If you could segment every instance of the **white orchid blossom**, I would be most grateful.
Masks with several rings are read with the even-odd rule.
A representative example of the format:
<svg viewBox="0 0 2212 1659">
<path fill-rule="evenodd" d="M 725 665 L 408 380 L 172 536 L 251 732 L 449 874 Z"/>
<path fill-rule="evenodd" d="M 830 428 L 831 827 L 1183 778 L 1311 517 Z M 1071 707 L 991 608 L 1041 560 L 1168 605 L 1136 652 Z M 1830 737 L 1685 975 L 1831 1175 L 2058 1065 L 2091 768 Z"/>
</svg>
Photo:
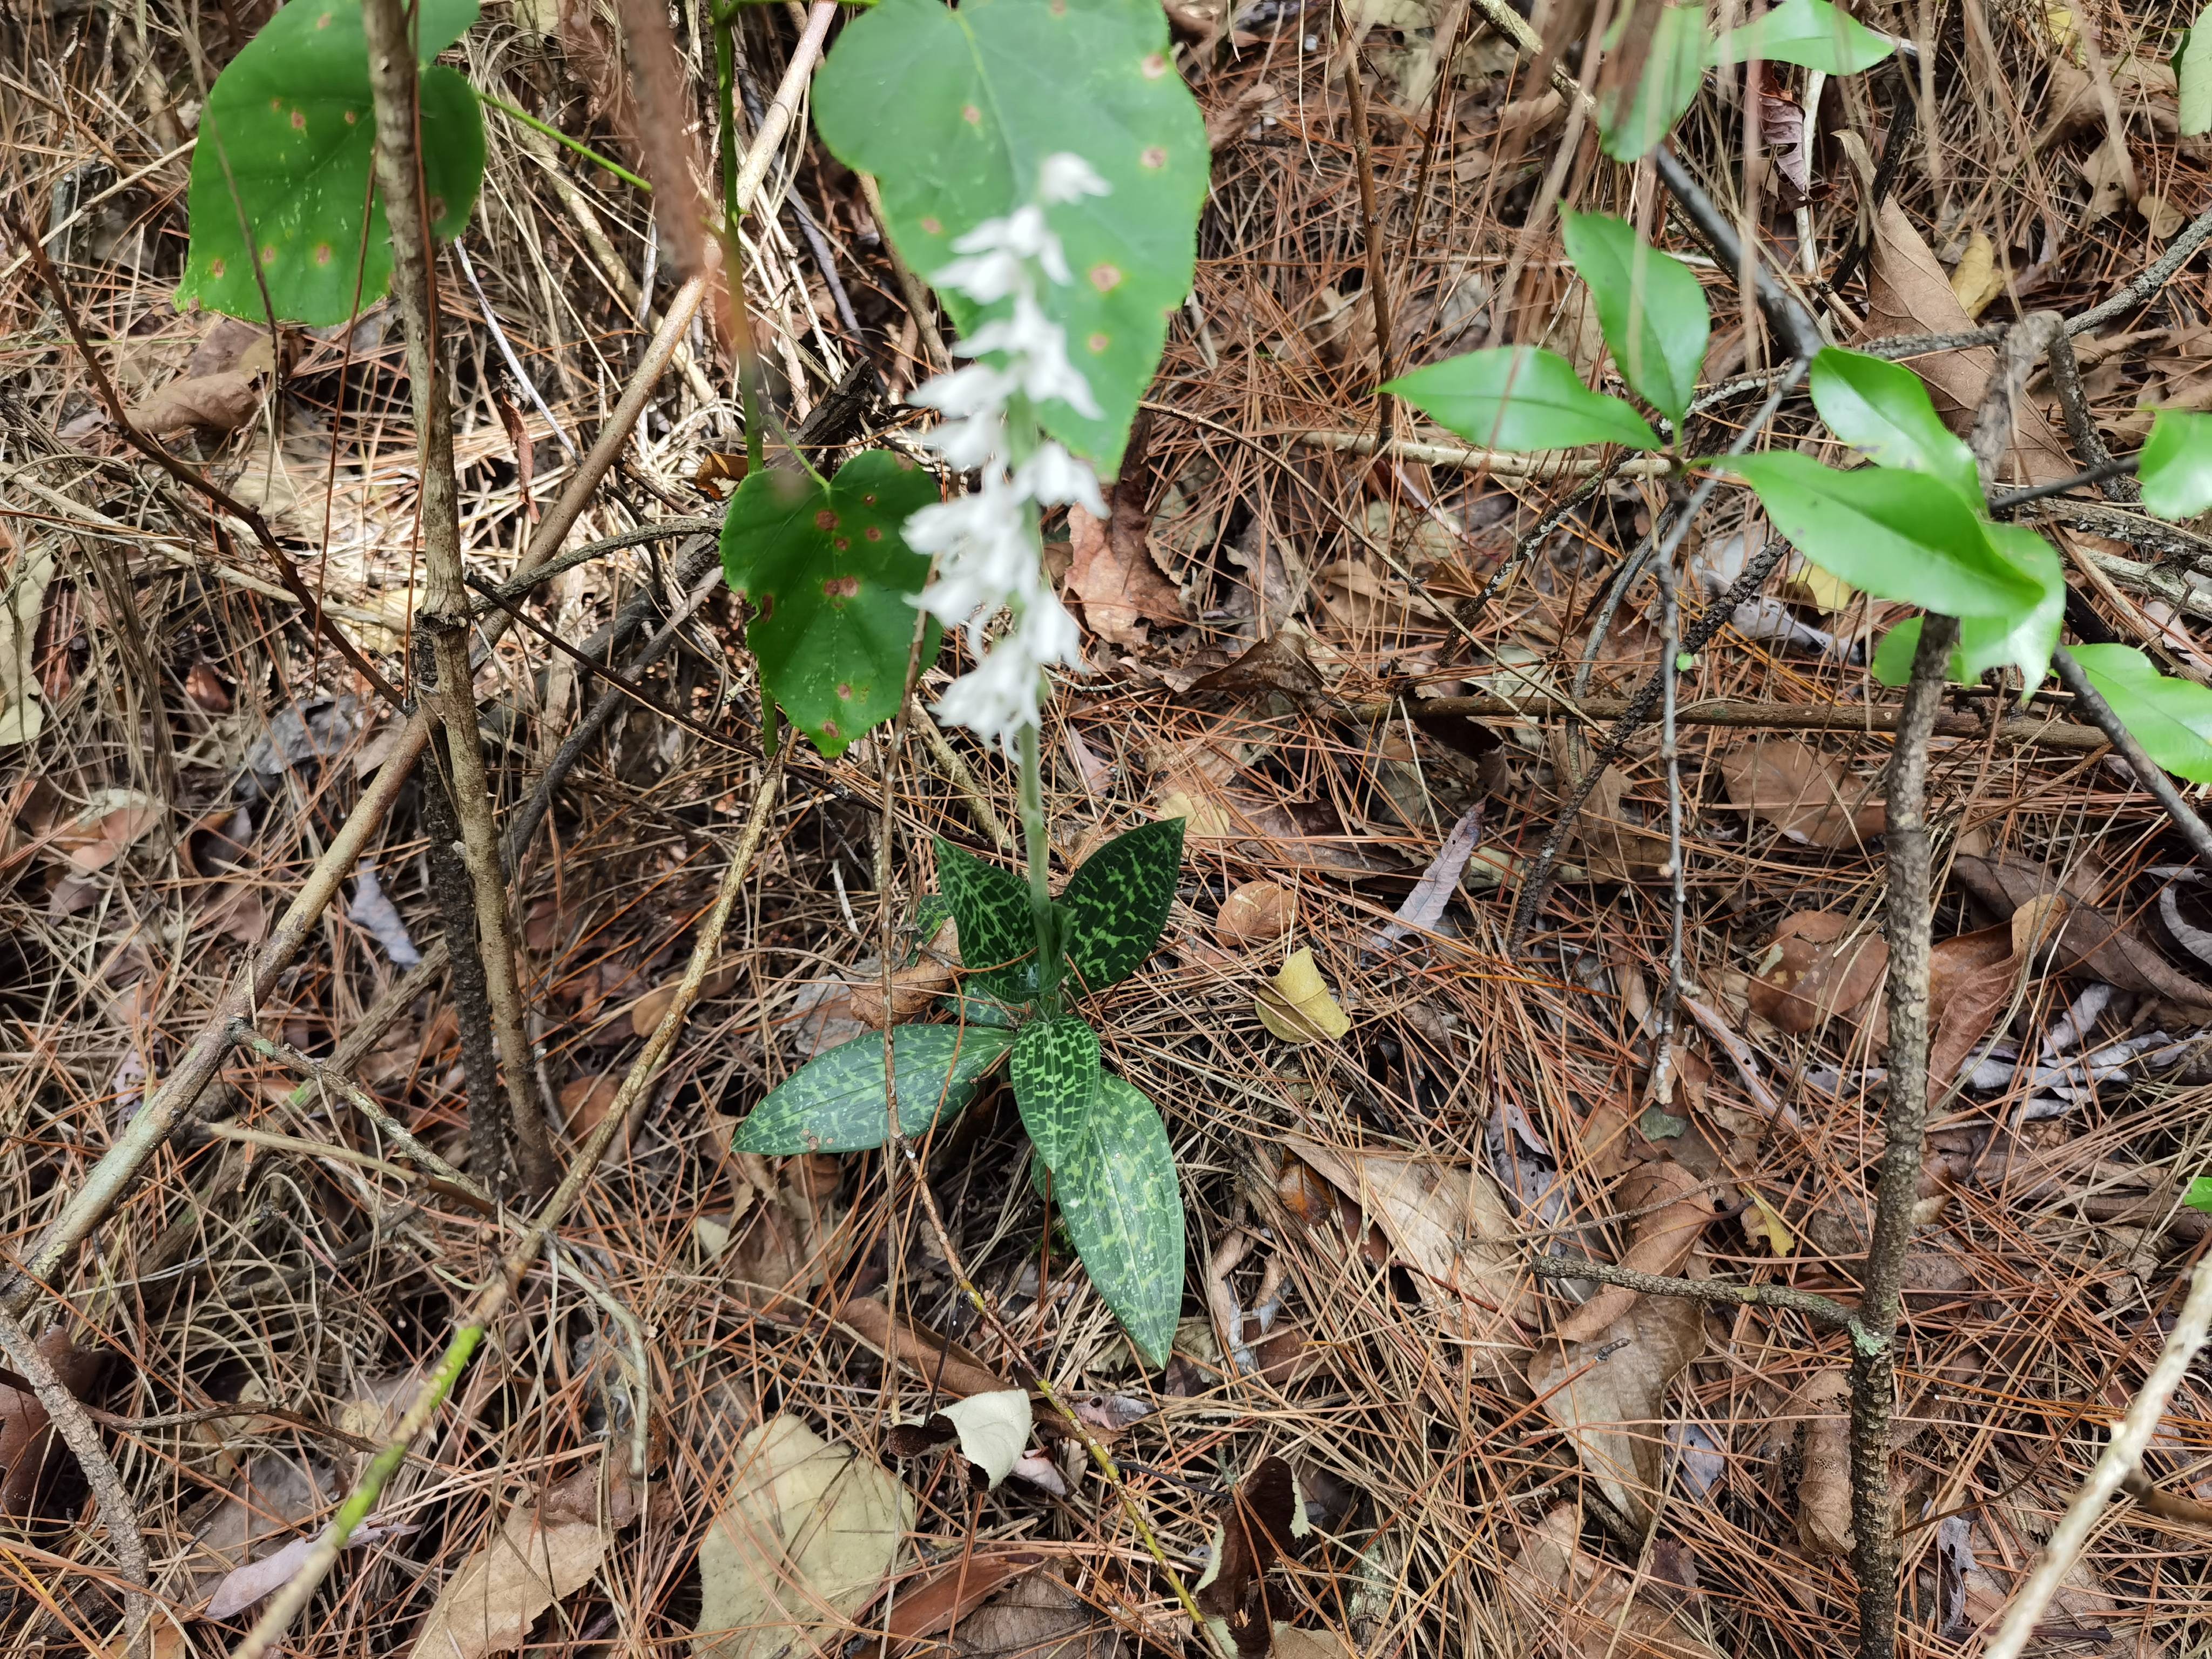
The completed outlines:
<svg viewBox="0 0 2212 1659">
<path fill-rule="evenodd" d="M 1078 504 L 1102 518 L 1107 510 L 1092 470 L 1036 428 L 1033 407 L 1055 400 L 1092 419 L 1101 412 L 1086 380 L 1068 357 L 1065 331 L 1048 316 L 1038 297 L 1045 286 L 1072 280 L 1066 255 L 1043 209 L 1109 192 L 1109 186 L 1081 157 L 1062 152 L 1041 163 L 1035 199 L 1006 216 L 978 225 L 952 243 L 958 259 L 933 274 L 932 282 L 986 306 L 1012 298 L 1011 311 L 979 326 L 951 350 L 970 362 L 916 388 L 908 399 L 945 417 L 922 439 L 958 471 L 980 474 L 980 487 L 961 497 L 921 509 L 906 520 L 908 545 L 938 560 L 934 580 L 915 602 L 950 626 L 963 626 L 979 665 L 955 683 L 937 707 L 939 720 L 963 726 L 1014 752 L 1022 731 L 1039 726 L 1043 671 L 1079 659 L 1079 632 L 1043 573 L 1035 516 L 1041 508 Z M 1012 621 L 987 647 L 988 629 L 1002 612 Z"/>
</svg>

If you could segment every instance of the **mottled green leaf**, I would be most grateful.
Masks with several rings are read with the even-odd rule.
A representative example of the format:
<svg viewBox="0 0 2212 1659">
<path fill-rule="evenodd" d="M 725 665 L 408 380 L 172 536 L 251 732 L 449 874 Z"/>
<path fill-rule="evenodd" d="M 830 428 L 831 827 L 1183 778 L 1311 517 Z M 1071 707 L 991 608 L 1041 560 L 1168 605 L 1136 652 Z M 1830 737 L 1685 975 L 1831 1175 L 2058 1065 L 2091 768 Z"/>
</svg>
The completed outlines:
<svg viewBox="0 0 2212 1659">
<path fill-rule="evenodd" d="M 2195 782 L 2212 782 L 2212 689 L 2159 673 L 2143 653 L 2120 644 L 2071 647 L 2073 658 L 2151 759 L 2164 769 Z"/>
<path fill-rule="evenodd" d="M 1081 1146 L 1100 1097 L 1103 1073 L 1099 1038 L 1091 1026 L 1079 1017 L 1065 1015 L 1030 1022 L 1021 1029 L 1014 1042 L 1010 1073 L 1018 1107 L 1031 1141 L 1048 1166 L 1058 1171 Z"/>
<path fill-rule="evenodd" d="M 823 485 L 805 472 L 777 469 L 753 472 L 738 485 L 724 520 L 720 545 L 729 584 L 756 607 L 745 636 L 773 700 L 825 757 L 836 757 L 864 732 L 896 714 L 902 701 L 918 615 L 910 599 L 927 582 L 929 561 L 907 546 L 901 530 L 909 514 L 939 499 L 939 485 L 927 472 L 887 450 L 855 456 Z M 934 662 L 942 630 L 932 618 L 925 623 L 921 666 Z"/>
<path fill-rule="evenodd" d="M 1488 348 L 1461 355 L 1395 378 L 1381 389 L 1401 397 L 1469 443 L 1507 453 L 1529 453 L 1607 441 L 1650 451 L 1662 447 L 1647 422 L 1622 399 L 1589 391 L 1565 357 L 1539 347 Z"/>
<path fill-rule="evenodd" d="M 258 322 L 267 316 L 317 325 L 341 323 L 387 291 L 392 258 L 384 203 L 369 196 L 374 125 L 359 0 L 295 0 L 282 8 L 216 79 L 200 120 L 189 190 L 190 245 L 176 300 Z M 428 60 L 465 32 L 477 16 L 477 0 L 422 0 L 419 21 L 421 155 L 434 236 L 449 240 L 466 224 L 481 183 L 486 149 L 477 95 L 461 75 Z"/>
<path fill-rule="evenodd" d="M 1186 820 L 1176 818 L 1145 824 L 1114 838 L 1091 855 L 1072 877 L 1057 901 L 1063 914 L 1065 951 L 1085 990 L 1096 991 L 1127 977 L 1154 949 L 1176 893 Z"/>
<path fill-rule="evenodd" d="M 1036 994 L 1036 929 L 1028 884 L 1012 872 L 986 861 L 940 838 L 935 842 L 940 888 L 956 919 L 962 963 L 975 989 L 993 997 L 1016 1001 L 1028 1000 Z"/>
<path fill-rule="evenodd" d="M 1945 482 L 1978 510 L 1984 501 L 1972 452 L 1941 420 L 1920 377 L 1901 364 L 1832 346 L 1815 356 L 1810 374 L 1810 390 L 1816 407 L 1835 435 L 1882 465 L 1921 472 Z"/>
<path fill-rule="evenodd" d="M 1650 37 L 1643 68 L 1630 86 L 1608 88 L 1601 96 L 1597 112 L 1604 152 L 1620 162 L 1636 163 L 1663 141 L 1694 99 L 1702 83 L 1709 47 L 1701 3 L 1663 4 L 1650 21 Z M 1632 17 L 1631 9 L 1624 8 L 1606 46 L 1612 51 Z"/>
<path fill-rule="evenodd" d="M 1121 1321 L 1139 1351 L 1156 1367 L 1167 1361 L 1181 1310 L 1185 1226 L 1172 1149 L 1157 1109 L 1142 1092 L 1121 1079 L 1107 1075 L 1091 1118 L 1091 1132 L 1073 1158 L 1054 1172 L 1053 1188 L 1065 1226 L 1094 1285 Z"/>
<path fill-rule="evenodd" d="M 1712 49 L 1711 62 L 1720 65 L 1735 64 L 1757 58 L 1766 63 L 1788 63 L 1834 76 L 1855 74 L 1873 67 L 1895 51 L 1895 41 L 1865 27 L 1828 0 L 1784 0 L 1760 17 L 1726 32 Z"/>
<path fill-rule="evenodd" d="M 889 1115 L 884 1085 L 883 1038 L 873 1032 L 832 1048 L 817 1057 L 769 1094 L 739 1126 L 732 1140 L 735 1149 L 771 1155 L 867 1150 L 881 1146 L 889 1136 Z M 892 1034 L 902 1133 L 914 1137 L 968 1105 L 980 1080 L 999 1062 L 1014 1041 L 1011 1031 L 952 1025 L 904 1025 Z"/>
<path fill-rule="evenodd" d="M 1038 411 L 1048 429 L 1108 475 L 1115 470 L 1137 404 L 1157 368 L 1168 319 L 1191 292 L 1198 216 L 1206 196 L 1211 156 L 1201 114 L 1175 65 L 1165 17 L 1156 0 L 966 0 L 955 10 L 935 0 L 886 0 L 847 26 L 813 85 L 817 129 L 840 161 L 878 178 L 894 245 L 927 278 L 955 258 L 954 243 L 985 220 L 1006 216 L 1033 198 L 1042 161 L 1058 152 L 1075 153 L 1110 185 L 1110 193 L 1047 209 L 1073 276 L 1037 295 L 1048 318 L 1065 329 L 1069 359 L 1086 380 L 1100 412 L 1093 418 L 1056 399 Z M 962 333 L 1009 308 L 1010 301 L 980 308 L 960 294 L 945 295 Z"/>
<path fill-rule="evenodd" d="M 1701 286 L 1688 266 L 1638 239 L 1632 227 L 1615 216 L 1566 210 L 1561 215 L 1568 256 L 1593 295 L 1605 339 L 1623 376 L 1637 392 L 1679 425 L 1694 394 L 1710 335 L 1710 316 Z"/>
<path fill-rule="evenodd" d="M 2212 415 L 2164 409 L 2156 412 L 2152 431 L 2140 454 L 2138 471 L 2144 505 L 2153 513 L 2169 520 L 2186 520 L 2212 510 Z"/>
</svg>

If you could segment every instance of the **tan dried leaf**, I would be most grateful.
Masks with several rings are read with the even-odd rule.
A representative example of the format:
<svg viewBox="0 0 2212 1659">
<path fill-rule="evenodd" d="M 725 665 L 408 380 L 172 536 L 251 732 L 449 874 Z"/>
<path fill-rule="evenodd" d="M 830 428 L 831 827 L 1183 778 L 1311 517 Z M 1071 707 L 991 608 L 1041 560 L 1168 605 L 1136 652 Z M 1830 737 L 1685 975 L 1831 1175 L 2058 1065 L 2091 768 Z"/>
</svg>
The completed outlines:
<svg viewBox="0 0 2212 1659">
<path fill-rule="evenodd" d="M 1968 317 L 1976 319 L 2005 289 L 2003 275 L 1998 268 L 1994 245 L 1987 234 L 1976 230 L 1950 277 L 1950 288 Z"/>
<path fill-rule="evenodd" d="M 195 429 L 226 434 L 252 421 L 262 405 L 258 374 L 233 369 L 215 374 L 173 379 L 128 411 L 132 423 L 152 436 L 165 436 Z"/>
<path fill-rule="evenodd" d="M 1886 824 L 1886 806 L 1870 797 L 1875 784 L 1850 776 L 1838 759 L 1796 739 L 1766 737 L 1753 739 L 1723 752 L 1718 760 L 1730 800 L 1795 842 L 1829 850 L 1863 847 L 1867 838 L 1881 833 Z"/>
<path fill-rule="evenodd" d="M 1680 1595 L 1653 1578 L 1637 1579 L 1582 1547 L 1581 1515 L 1576 1504 L 1556 1507 L 1530 1530 L 1518 1555 L 1506 1567 L 1504 1581 L 1523 1628 L 1524 1642 L 1510 1650 L 1516 1653 L 1561 1652 L 1576 1659 L 1719 1659 L 1719 1653 L 1674 1606 Z"/>
<path fill-rule="evenodd" d="M 745 1436 L 738 1451 L 738 1474 L 727 1504 L 712 1523 L 698 1553 L 702 1599 L 691 1649 L 700 1659 L 769 1659 L 813 1653 L 842 1642 L 852 1615 L 876 1596 L 914 1521 L 914 1499 L 901 1483 L 878 1466 L 823 1441 L 802 1420 L 784 1413 L 761 1424 Z"/>
<path fill-rule="evenodd" d="M 499 1531 L 474 1552 L 444 1587 L 410 1650 L 414 1659 L 471 1659 L 520 1647 L 538 1617 L 557 1601 L 590 1582 L 610 1547 L 611 1536 L 596 1521 L 542 1517 L 535 1504 L 514 1509 Z"/>
<path fill-rule="evenodd" d="M 65 858 L 72 872 L 88 875 L 107 866 L 163 821 L 163 808 L 155 798 L 138 791 L 125 788 L 109 788 L 95 792 L 89 805 L 55 833 L 48 845 Z"/>
<path fill-rule="evenodd" d="M 1663 1275 L 1674 1273 L 1687 1259 L 1701 1232 L 1715 1213 L 1713 1193 L 1697 1176 L 1670 1159 L 1641 1166 L 1623 1182 L 1618 1197 L 1619 1208 L 1633 1211 L 1659 1206 L 1635 1221 L 1631 1241 L 1619 1264 L 1634 1271 Z M 1572 1343 L 1595 1340 L 1638 1303 L 1640 1293 L 1622 1287 L 1606 1285 L 1559 1324 L 1554 1335 L 1561 1341 Z"/>
<path fill-rule="evenodd" d="M 1120 512 L 1117 507 L 1110 520 L 1103 521 L 1079 506 L 1068 508 L 1072 561 L 1067 577 L 1068 589 L 1079 604 L 1085 623 L 1093 633 L 1115 645 L 1133 648 L 1146 644 L 1142 619 L 1176 625 L 1185 621 L 1178 592 L 1159 571 L 1145 544 L 1145 526 L 1140 518 Z"/>
<path fill-rule="evenodd" d="M 1527 1378 L 1545 1413 L 1574 1443 L 1584 1466 L 1613 1505 L 1639 1528 L 1647 1522 L 1660 1482 L 1665 1395 L 1672 1382 L 1702 1350 L 1705 1340 L 1700 1305 L 1680 1297 L 1636 1296 L 1632 1308 L 1591 1341 L 1546 1346 L 1528 1369 Z"/>
<path fill-rule="evenodd" d="M 8 576 L 4 599 L 0 600 L 0 748 L 30 743 L 38 737 L 46 722 L 36 663 L 36 637 L 44 613 L 46 596 L 56 568 L 52 553 L 41 545 L 24 549 Z"/>
<path fill-rule="evenodd" d="M 956 1659 L 1121 1659 L 1127 1650 L 1126 1640 L 1115 1623 L 1091 1607 L 1058 1579 L 1040 1572 L 1019 1579 L 962 1620 L 951 1639 L 951 1650 Z"/>
<path fill-rule="evenodd" d="M 1289 933 L 1297 918 L 1297 895 L 1271 881 L 1254 881 L 1240 884 L 1228 894 L 1219 908 L 1215 924 L 1216 937 L 1226 946 L 1249 946 L 1271 943 Z"/>
<path fill-rule="evenodd" d="M 662 983 L 639 998 L 630 1007 L 630 1021 L 634 1035 L 641 1038 L 650 1036 L 672 1006 L 684 976 L 684 970 L 680 969 Z M 696 1001 L 703 1001 L 726 994 L 737 981 L 739 968 L 736 963 L 726 963 L 708 972 L 701 982 Z"/>
<path fill-rule="evenodd" d="M 1850 919 L 1832 912 L 1797 912 L 1784 919 L 1759 970 L 1748 983 L 1751 1011 L 1787 1033 L 1802 1035 L 1819 1030 L 1834 1017 L 1852 1014 L 1875 993 L 1887 969 L 1887 943 L 1869 926 L 1854 931 Z"/>
<path fill-rule="evenodd" d="M 1790 1429 L 1799 1463 L 1796 1519 L 1800 1544 L 1809 1554 L 1830 1556 L 1848 1555 L 1853 1546 L 1850 1501 L 1849 1419 L 1850 1381 L 1847 1370 L 1838 1368 L 1820 1371 L 1802 1384 L 1777 1413 L 1781 1419 L 1798 1419 Z"/>
<path fill-rule="evenodd" d="M 1350 1030 L 1351 1021 L 1332 994 L 1309 947 L 1303 947 L 1288 957 L 1272 981 L 1255 994 L 1255 1011 L 1262 1024 L 1273 1034 L 1287 1042 L 1299 1044 L 1341 1039 Z"/>
</svg>

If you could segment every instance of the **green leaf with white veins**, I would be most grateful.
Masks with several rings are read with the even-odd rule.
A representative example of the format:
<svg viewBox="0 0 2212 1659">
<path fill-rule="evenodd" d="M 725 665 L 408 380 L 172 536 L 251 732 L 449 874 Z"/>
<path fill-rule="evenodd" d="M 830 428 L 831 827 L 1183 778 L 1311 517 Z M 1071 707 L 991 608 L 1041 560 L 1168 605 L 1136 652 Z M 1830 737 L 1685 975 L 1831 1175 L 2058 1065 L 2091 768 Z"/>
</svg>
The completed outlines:
<svg viewBox="0 0 2212 1659">
<path fill-rule="evenodd" d="M 1730 65 L 1757 58 L 1767 63 L 1789 63 L 1836 76 L 1858 73 L 1881 62 L 1896 49 L 1893 39 L 1867 28 L 1826 0 L 1784 0 L 1759 18 L 1726 32 L 1714 46 L 1711 61 L 1717 65 Z"/>
<path fill-rule="evenodd" d="M 2173 58 L 2179 95 L 2179 133 L 2185 137 L 2212 131 L 2212 27 L 2208 27 L 2208 12 L 2200 12 L 2195 23 L 2185 32 Z"/>
<path fill-rule="evenodd" d="M 1925 474 L 1881 466 L 1838 471 L 1792 451 L 1711 460 L 1714 468 L 1742 477 L 1757 490 L 1770 521 L 1807 558 L 1866 592 L 1954 616 L 2021 618 L 2046 598 L 2041 586 L 1993 547 L 1983 522 L 1954 489 Z"/>
<path fill-rule="evenodd" d="M 2197 782 L 2212 782 L 2212 690 L 2194 683 L 2160 674 L 2143 653 L 2130 647 L 2112 644 L 2074 646 L 2071 655 L 2154 763 L 2176 775 Z"/>
<path fill-rule="evenodd" d="M 1709 313 L 1701 287 L 1689 266 L 1641 241 L 1630 224 L 1614 216 L 1568 211 L 1561 213 L 1568 256 L 1594 296 L 1603 335 L 1625 379 L 1641 396 L 1679 425 L 1692 399 L 1710 337 Z"/>
<path fill-rule="evenodd" d="M 1154 1367 L 1166 1364 L 1182 1304 L 1185 1226 L 1173 1152 L 1158 1110 L 1142 1092 L 1121 1079 L 1107 1075 L 1091 1121 L 1091 1132 L 1073 1158 L 1054 1173 L 1053 1190 L 1064 1224 L 1095 1287 L 1121 1322 L 1138 1350 Z"/>
<path fill-rule="evenodd" d="M 2163 409 L 2157 411 L 2150 434 L 2141 453 L 2137 467 L 2143 502 L 2156 515 L 2173 521 L 2191 518 L 2212 509 L 2212 415 Z"/>
<path fill-rule="evenodd" d="M 1036 991 L 1036 930 L 1030 890 L 1022 878 L 939 838 L 935 842 L 940 889 L 955 917 L 962 963 L 974 986 L 988 994 L 1010 1001 L 1024 1001 Z"/>
<path fill-rule="evenodd" d="M 1186 820 L 1175 818 L 1143 825 L 1118 836 L 1092 854 L 1071 878 L 1057 901 L 1063 916 L 1065 951 L 1085 990 L 1096 991 L 1127 978 L 1154 949 L 1175 896 Z"/>
<path fill-rule="evenodd" d="M 384 204 L 369 195 L 374 124 L 359 0 L 295 0 L 283 7 L 216 78 L 201 116 L 189 191 L 190 250 L 175 301 L 260 322 L 272 306 L 278 319 L 318 325 L 340 323 L 386 293 L 392 259 Z M 428 61 L 467 31 L 477 15 L 477 0 L 422 0 L 419 17 L 421 155 L 434 236 L 449 240 L 466 225 L 481 183 L 486 149 L 477 94 L 459 74 Z"/>
<path fill-rule="evenodd" d="M 1082 1144 L 1100 1097 L 1103 1077 L 1100 1043 L 1096 1031 L 1079 1017 L 1064 1015 L 1031 1022 L 1022 1028 L 1014 1042 L 1010 1076 L 1022 1121 L 1033 1143 L 1048 1167 L 1058 1172 Z"/>
<path fill-rule="evenodd" d="M 1903 365 L 1862 353 L 1829 347 L 1815 356 L 1810 374 L 1810 391 L 1816 407 L 1835 435 L 1881 465 L 1922 472 L 1947 483 L 1978 510 L 1984 500 L 1971 450 L 1941 420 L 1920 378 Z"/>
<path fill-rule="evenodd" d="M 1623 400 L 1588 390 L 1566 359 L 1539 347 L 1484 348 L 1398 376 L 1380 388 L 1404 398 L 1471 444 L 1508 453 L 1530 453 L 1609 441 L 1646 451 L 1662 447 L 1647 422 Z"/>
<path fill-rule="evenodd" d="M 953 261 L 956 242 L 983 221 L 1004 217 L 1033 199 L 1043 160 L 1062 151 L 1079 155 L 1110 187 L 1109 193 L 1046 209 L 1073 276 L 1038 295 L 1048 318 L 1065 329 L 1069 361 L 1086 379 L 1101 414 L 1095 419 L 1056 399 L 1038 411 L 1048 430 L 1110 476 L 1164 344 L 1167 318 L 1191 292 L 1198 216 L 1206 196 L 1211 158 L 1201 114 L 1172 62 L 1167 21 L 1156 0 L 967 0 L 955 10 L 935 0 L 885 0 L 848 25 L 813 83 L 816 127 L 841 161 L 878 179 L 893 241 L 914 270 L 928 277 Z M 1010 309 L 1010 301 L 983 308 L 956 293 L 945 303 L 963 333 Z"/>
<path fill-rule="evenodd" d="M 872 1032 L 820 1054 L 767 1096 L 738 1128 L 731 1141 L 734 1149 L 769 1155 L 869 1150 L 883 1146 L 889 1134 L 882 1036 Z M 895 1072 L 902 1134 L 914 1138 L 969 1104 L 981 1079 L 994 1067 L 1015 1040 L 1012 1031 L 952 1025 L 904 1025 L 893 1031 Z"/>
<path fill-rule="evenodd" d="M 738 484 L 724 520 L 720 544 L 728 583 L 756 607 L 745 635 L 769 696 L 826 757 L 841 754 L 852 740 L 899 711 L 918 617 L 909 598 L 928 582 L 929 560 L 908 548 L 901 530 L 909 514 L 939 499 L 939 486 L 927 472 L 887 450 L 855 456 L 824 484 L 807 473 L 774 468 L 753 472 Z M 924 623 L 921 665 L 926 671 L 935 660 L 942 630 L 932 618 Z"/>
</svg>

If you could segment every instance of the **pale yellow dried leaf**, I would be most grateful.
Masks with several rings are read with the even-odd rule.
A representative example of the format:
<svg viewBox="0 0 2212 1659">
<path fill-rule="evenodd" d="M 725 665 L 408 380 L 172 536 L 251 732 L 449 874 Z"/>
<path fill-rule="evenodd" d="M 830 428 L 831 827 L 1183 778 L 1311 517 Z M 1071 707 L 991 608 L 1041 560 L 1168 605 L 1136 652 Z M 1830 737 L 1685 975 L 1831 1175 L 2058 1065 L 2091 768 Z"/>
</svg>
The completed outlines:
<svg viewBox="0 0 2212 1659">
<path fill-rule="evenodd" d="M 1013 1389 L 973 1395 L 941 1406 L 937 1413 L 954 1424 L 962 1455 L 985 1472 L 989 1487 L 994 1490 L 1008 1475 L 1025 1449 L 1032 1427 L 1032 1407 L 1027 1390 Z"/>
<path fill-rule="evenodd" d="M 1773 1255 L 1779 1257 L 1793 1255 L 1796 1249 L 1796 1238 L 1778 1213 L 1753 1193 L 1740 1218 L 1747 1237 L 1753 1243 L 1765 1244 Z"/>
<path fill-rule="evenodd" d="M 1785 580 L 1784 596 L 1796 602 L 1811 605 L 1825 616 L 1837 614 L 1850 607 L 1858 598 L 1857 589 L 1820 567 L 1808 562 L 1802 562 Z"/>
<path fill-rule="evenodd" d="M 1255 998 L 1255 1010 L 1263 1025 L 1276 1036 L 1297 1044 L 1342 1038 L 1350 1029 L 1351 1020 L 1334 997 L 1309 947 L 1302 947 L 1287 959 L 1269 986 L 1262 988 Z"/>
<path fill-rule="evenodd" d="M 1978 319 L 1984 309 L 2004 291 L 2004 279 L 1997 266 L 1994 245 L 1986 234 L 1976 230 L 1950 277 L 1950 287 L 1969 319 Z"/>
<path fill-rule="evenodd" d="M 606 1553 L 611 1536 L 595 1522 L 562 1518 L 542 1525 L 536 1504 L 514 1509 L 497 1533 L 473 1553 L 442 1589 L 411 1649 L 411 1659 L 469 1659 L 520 1648 L 538 1616 L 555 1603 L 589 1583 Z"/>
<path fill-rule="evenodd" d="M 1182 817 L 1185 822 L 1186 840 L 1221 838 L 1232 834 L 1232 827 L 1224 811 L 1208 797 L 1186 787 L 1176 787 L 1160 797 L 1152 809 L 1154 818 L 1161 822 Z"/>
<path fill-rule="evenodd" d="M 876 1596 L 914 1520 L 913 1498 L 900 1482 L 876 1464 L 823 1440 L 796 1417 L 778 1415 L 748 1432 L 738 1449 L 732 1492 L 699 1548 L 702 1601 L 691 1648 L 699 1659 L 777 1659 L 834 1650 L 851 1633 L 850 1616 Z"/>
</svg>

